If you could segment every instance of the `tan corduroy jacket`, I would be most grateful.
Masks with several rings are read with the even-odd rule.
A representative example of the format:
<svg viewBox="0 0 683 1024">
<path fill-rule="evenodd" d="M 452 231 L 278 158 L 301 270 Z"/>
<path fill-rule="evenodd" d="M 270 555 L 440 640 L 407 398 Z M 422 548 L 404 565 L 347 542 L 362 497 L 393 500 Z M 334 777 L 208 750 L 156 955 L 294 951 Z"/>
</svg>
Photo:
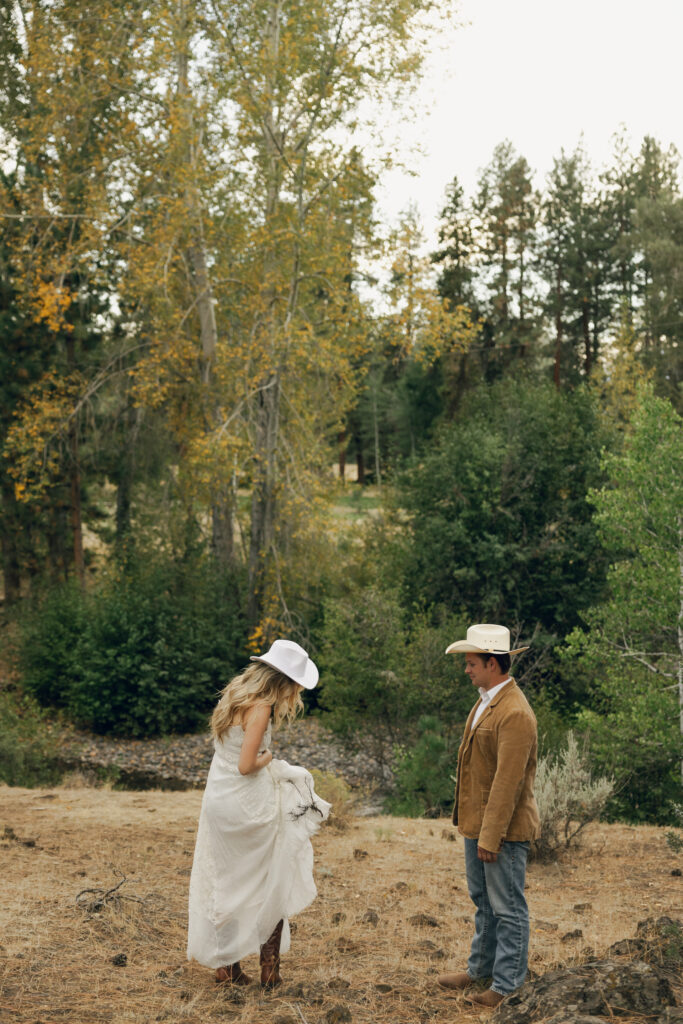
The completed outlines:
<svg viewBox="0 0 683 1024">
<path fill-rule="evenodd" d="M 472 723 L 479 700 L 470 713 L 458 754 L 458 760 L 453 821 L 463 836 L 478 840 L 478 845 L 492 852 L 498 852 L 503 841 L 529 841 L 540 835 L 540 822 L 533 790 L 537 759 L 537 725 L 534 713 L 513 678 L 493 699 L 472 730 Z"/>
</svg>

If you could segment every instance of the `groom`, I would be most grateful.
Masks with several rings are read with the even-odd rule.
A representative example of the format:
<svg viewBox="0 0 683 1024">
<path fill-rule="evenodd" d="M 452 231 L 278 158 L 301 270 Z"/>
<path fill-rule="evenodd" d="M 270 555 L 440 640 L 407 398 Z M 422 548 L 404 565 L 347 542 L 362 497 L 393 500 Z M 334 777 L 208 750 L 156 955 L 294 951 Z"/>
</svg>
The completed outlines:
<svg viewBox="0 0 683 1024">
<path fill-rule="evenodd" d="M 479 698 L 469 715 L 459 750 L 453 819 L 464 839 L 468 892 L 476 907 L 475 932 L 466 971 L 439 976 L 438 985 L 451 990 L 466 990 L 479 980 L 491 978 L 490 988 L 467 995 L 468 1001 L 480 1007 L 493 1008 L 524 982 L 527 971 L 529 920 L 524 890 L 527 857 L 530 841 L 539 835 L 539 817 L 533 790 L 537 756 L 537 721 L 524 695 L 509 674 L 511 656 L 529 648 L 510 649 L 510 630 L 500 625 L 482 624 L 469 627 L 466 639 L 450 645 L 445 652 L 465 654 L 465 672 L 479 692 Z"/>
</svg>

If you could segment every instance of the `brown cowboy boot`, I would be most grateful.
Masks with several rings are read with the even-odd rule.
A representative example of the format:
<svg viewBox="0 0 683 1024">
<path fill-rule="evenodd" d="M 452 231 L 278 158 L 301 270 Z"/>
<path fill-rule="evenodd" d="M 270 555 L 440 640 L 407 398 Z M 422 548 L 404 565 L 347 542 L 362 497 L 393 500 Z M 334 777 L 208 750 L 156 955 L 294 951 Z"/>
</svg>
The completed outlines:
<svg viewBox="0 0 683 1024">
<path fill-rule="evenodd" d="M 262 987 L 271 989 L 282 983 L 279 971 L 280 963 L 280 947 L 281 937 L 284 921 L 280 920 L 268 940 L 261 946 L 260 953 L 261 976 L 260 983 Z"/>
<path fill-rule="evenodd" d="M 239 960 L 231 965 L 227 965 L 216 970 L 215 980 L 217 984 L 226 984 L 247 985 L 251 983 L 251 978 L 242 971 Z"/>
</svg>

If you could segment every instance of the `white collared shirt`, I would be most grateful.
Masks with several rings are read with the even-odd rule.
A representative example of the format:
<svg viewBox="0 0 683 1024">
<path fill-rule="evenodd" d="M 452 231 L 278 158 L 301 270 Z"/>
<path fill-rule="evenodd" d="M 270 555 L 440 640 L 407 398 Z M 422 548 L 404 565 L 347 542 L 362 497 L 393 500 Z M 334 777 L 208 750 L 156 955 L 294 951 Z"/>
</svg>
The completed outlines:
<svg viewBox="0 0 683 1024">
<path fill-rule="evenodd" d="M 508 677 L 507 679 L 488 690 L 479 687 L 479 693 L 481 697 L 481 702 L 476 711 L 472 722 L 471 729 L 473 729 L 493 698 L 498 694 L 507 683 L 511 681 L 511 677 Z"/>
</svg>

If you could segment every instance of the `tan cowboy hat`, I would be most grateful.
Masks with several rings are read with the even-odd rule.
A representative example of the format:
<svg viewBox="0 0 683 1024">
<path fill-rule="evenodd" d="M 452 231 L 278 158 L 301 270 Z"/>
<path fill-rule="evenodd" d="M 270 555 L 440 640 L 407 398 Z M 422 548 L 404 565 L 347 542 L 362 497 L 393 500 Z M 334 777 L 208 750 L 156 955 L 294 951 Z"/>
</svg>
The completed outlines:
<svg viewBox="0 0 683 1024">
<path fill-rule="evenodd" d="M 302 647 L 293 641 L 282 639 L 278 639 L 273 642 L 269 651 L 260 656 L 251 656 L 250 661 L 258 661 L 268 665 L 286 676 L 297 684 L 307 689 L 313 689 L 317 684 L 319 677 L 318 668 Z"/>
<path fill-rule="evenodd" d="M 446 650 L 445 654 L 454 653 L 506 654 L 515 655 L 530 648 L 526 646 L 510 650 L 510 632 L 506 627 L 494 624 L 477 624 L 468 628 L 466 639 L 452 643 Z"/>
</svg>

